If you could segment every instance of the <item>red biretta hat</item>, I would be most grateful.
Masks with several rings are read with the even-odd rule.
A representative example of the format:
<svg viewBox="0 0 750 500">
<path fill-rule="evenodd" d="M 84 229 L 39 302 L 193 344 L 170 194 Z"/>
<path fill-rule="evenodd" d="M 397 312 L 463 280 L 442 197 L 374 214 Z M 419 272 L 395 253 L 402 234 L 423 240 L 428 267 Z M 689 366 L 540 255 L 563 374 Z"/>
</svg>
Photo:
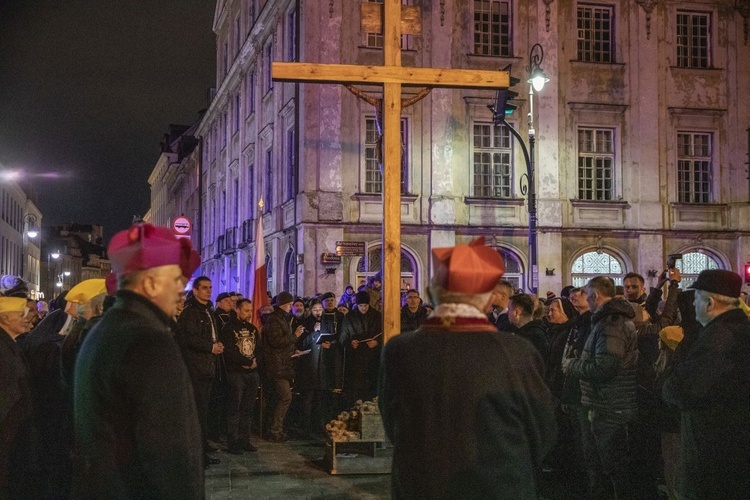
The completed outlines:
<svg viewBox="0 0 750 500">
<path fill-rule="evenodd" d="M 500 254 L 492 248 L 485 246 L 483 236 L 467 245 L 463 244 L 446 248 L 436 248 L 432 250 L 433 258 L 434 281 L 448 291 L 470 294 L 478 294 L 490 292 L 497 284 L 504 273 L 504 261 Z"/>
<path fill-rule="evenodd" d="M 152 225 L 148 223 L 139 223 L 133 225 L 130 229 L 119 232 L 112 239 L 108 248 L 108 253 L 114 272 L 119 276 L 134 272 L 167 265 L 179 265 L 184 276 L 189 279 L 200 264 L 200 257 L 192 248 L 191 242 L 183 238 L 176 238 L 169 229 Z"/>
</svg>

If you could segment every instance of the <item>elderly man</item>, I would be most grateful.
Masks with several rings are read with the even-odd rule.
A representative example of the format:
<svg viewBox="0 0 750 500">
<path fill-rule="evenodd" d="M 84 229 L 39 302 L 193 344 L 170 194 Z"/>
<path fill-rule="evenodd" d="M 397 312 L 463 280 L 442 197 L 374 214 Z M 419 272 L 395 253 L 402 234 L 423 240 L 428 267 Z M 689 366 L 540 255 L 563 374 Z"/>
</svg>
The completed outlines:
<svg viewBox="0 0 750 500">
<path fill-rule="evenodd" d="M 87 336 L 81 348 L 75 371 L 75 419 L 77 463 L 74 469 L 73 494 L 74 498 L 205 498 L 200 426 L 188 372 L 172 333 L 174 327 L 173 316 L 186 280 L 199 265 L 200 258 L 191 248 L 189 240 L 175 238 L 169 230 L 142 223 L 116 234 L 109 243 L 108 254 L 120 282 L 115 303 Z"/>
<path fill-rule="evenodd" d="M 406 332 L 390 340 L 384 349 L 380 377 L 379 403 L 386 432 L 394 446 L 392 484 L 393 498 L 471 498 L 526 499 L 537 498 L 537 471 L 555 436 L 554 408 L 551 396 L 543 380 L 543 362 L 531 343 L 516 336 L 498 333 L 485 314 L 491 295 L 504 271 L 502 257 L 480 240 L 471 244 L 433 250 L 434 271 L 429 292 L 438 307 L 417 332 Z"/>
<path fill-rule="evenodd" d="M 678 476 L 678 491 L 680 499 L 750 499 L 750 476 L 748 472 L 748 453 L 750 449 L 750 409 L 748 403 L 750 372 L 750 320 L 738 306 L 742 280 L 740 276 L 728 270 L 704 270 L 690 288 L 695 290 L 694 302 L 696 318 L 702 326 L 693 342 L 670 372 L 663 387 L 663 399 L 681 409 L 681 452 Z"/>
<path fill-rule="evenodd" d="M 630 455 L 629 428 L 636 415 L 637 409 L 636 391 L 637 387 L 636 372 L 638 356 L 636 331 L 632 319 L 635 314 L 631 305 L 623 298 L 615 298 L 615 285 L 610 277 L 599 276 L 590 280 L 586 287 L 587 302 L 592 312 L 591 330 L 579 359 L 564 359 L 562 371 L 580 379 L 583 406 L 587 409 L 591 432 L 583 435 L 583 446 L 589 480 L 590 497 L 596 498 L 605 497 L 612 488 L 618 498 L 633 498 L 636 480 L 631 471 L 632 459 Z"/>
<path fill-rule="evenodd" d="M 32 400 L 26 370 L 19 347 L 16 342 L 18 336 L 28 331 L 30 326 L 27 318 L 26 298 L 0 297 L 0 498 L 20 498 L 31 497 L 35 490 L 31 489 L 32 481 L 37 478 L 30 472 L 28 454 L 31 447 L 31 418 Z"/>
</svg>

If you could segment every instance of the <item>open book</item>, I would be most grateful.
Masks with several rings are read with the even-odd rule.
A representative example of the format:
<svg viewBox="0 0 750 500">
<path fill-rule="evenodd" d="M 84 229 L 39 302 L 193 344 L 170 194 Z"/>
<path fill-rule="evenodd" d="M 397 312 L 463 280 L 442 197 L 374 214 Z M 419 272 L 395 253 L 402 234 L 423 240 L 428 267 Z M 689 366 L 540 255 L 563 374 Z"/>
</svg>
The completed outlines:
<svg viewBox="0 0 750 500">
<path fill-rule="evenodd" d="M 375 340 L 382 336 L 382 333 L 379 334 L 374 336 L 370 338 L 364 339 L 355 339 L 360 343 L 366 343 L 372 340 Z"/>
</svg>

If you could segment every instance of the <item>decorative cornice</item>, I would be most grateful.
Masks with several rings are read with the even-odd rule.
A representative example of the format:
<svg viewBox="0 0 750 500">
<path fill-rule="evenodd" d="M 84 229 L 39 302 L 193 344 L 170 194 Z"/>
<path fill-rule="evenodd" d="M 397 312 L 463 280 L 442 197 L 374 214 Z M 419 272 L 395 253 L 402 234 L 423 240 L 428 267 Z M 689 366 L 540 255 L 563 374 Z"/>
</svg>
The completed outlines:
<svg viewBox="0 0 750 500">
<path fill-rule="evenodd" d="M 551 4 L 554 0 L 543 0 L 543 1 L 545 5 L 545 22 L 546 32 L 549 32 L 550 28 Z"/>
<path fill-rule="evenodd" d="M 646 15 L 646 35 L 647 39 L 650 39 L 651 23 L 651 15 L 659 0 L 635 0 L 641 7 L 644 11 Z"/>
<path fill-rule="evenodd" d="M 750 0 L 736 0 L 736 8 L 737 10 L 743 18 L 744 44 L 746 47 L 748 44 L 750 29 L 749 23 L 750 21 Z"/>
</svg>

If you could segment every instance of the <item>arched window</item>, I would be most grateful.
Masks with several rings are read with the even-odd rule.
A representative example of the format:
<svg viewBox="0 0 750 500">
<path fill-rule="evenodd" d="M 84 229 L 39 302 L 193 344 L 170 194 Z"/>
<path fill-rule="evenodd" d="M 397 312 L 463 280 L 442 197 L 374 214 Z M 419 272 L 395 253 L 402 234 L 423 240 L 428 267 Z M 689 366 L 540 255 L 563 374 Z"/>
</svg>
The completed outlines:
<svg viewBox="0 0 750 500">
<path fill-rule="evenodd" d="M 524 289 L 524 281 L 523 268 L 517 255 L 509 250 L 502 248 L 498 248 L 497 250 L 503 258 L 505 266 L 505 272 L 503 276 L 503 279 L 511 283 L 515 289 Z"/>
<path fill-rule="evenodd" d="M 284 289 L 294 296 L 297 296 L 296 273 L 296 253 L 291 247 L 286 253 L 284 265 Z"/>
<path fill-rule="evenodd" d="M 382 250 L 380 246 L 375 247 L 371 247 L 367 253 L 367 258 L 360 258 L 357 267 L 355 283 L 355 288 L 365 284 L 367 278 L 379 272 L 382 268 Z M 416 265 L 413 257 L 403 249 L 401 251 L 401 282 L 400 289 L 404 291 L 415 287 L 416 269 Z"/>
<path fill-rule="evenodd" d="M 586 252 L 578 257 L 573 263 L 571 270 L 572 284 L 577 287 L 584 286 L 593 277 L 604 275 L 611 277 L 614 281 L 616 285 L 622 285 L 624 275 L 623 266 L 617 257 L 603 250 Z"/>
<path fill-rule="evenodd" d="M 273 285 L 273 261 L 270 253 L 266 247 L 266 263 L 267 285 L 267 290 L 272 296 L 276 295 Z"/>
<path fill-rule="evenodd" d="M 720 266 L 716 259 L 701 249 L 696 251 L 683 254 L 681 261 L 677 261 L 676 267 L 680 270 L 681 276 L 680 288 L 685 289 L 696 280 L 699 273 L 704 270 L 711 269 L 720 269 Z"/>
</svg>

